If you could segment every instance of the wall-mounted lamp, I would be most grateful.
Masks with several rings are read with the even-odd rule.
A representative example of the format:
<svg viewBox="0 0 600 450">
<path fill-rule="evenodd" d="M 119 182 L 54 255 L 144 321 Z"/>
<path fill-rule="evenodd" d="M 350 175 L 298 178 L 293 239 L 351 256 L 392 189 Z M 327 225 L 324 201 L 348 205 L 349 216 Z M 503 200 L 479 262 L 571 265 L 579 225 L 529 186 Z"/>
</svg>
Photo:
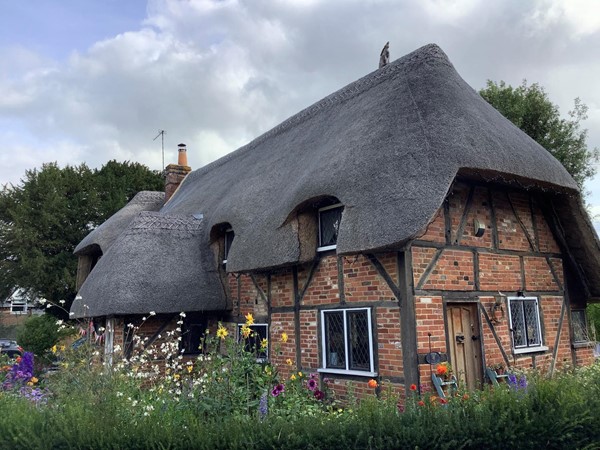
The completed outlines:
<svg viewBox="0 0 600 450">
<path fill-rule="evenodd" d="M 517 291 L 517 297 L 524 297 L 524 292 L 522 291 Z"/>
<path fill-rule="evenodd" d="M 474 227 L 474 236 L 477 237 L 481 237 L 484 235 L 486 226 L 485 227 L 485 223 L 476 218 L 473 223 Z"/>
</svg>

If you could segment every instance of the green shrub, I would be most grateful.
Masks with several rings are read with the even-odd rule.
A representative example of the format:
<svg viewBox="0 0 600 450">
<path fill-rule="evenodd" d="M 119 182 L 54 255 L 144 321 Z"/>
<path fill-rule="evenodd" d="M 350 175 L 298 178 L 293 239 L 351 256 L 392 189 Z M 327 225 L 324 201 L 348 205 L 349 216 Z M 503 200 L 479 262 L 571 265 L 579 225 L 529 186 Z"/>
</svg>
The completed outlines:
<svg viewBox="0 0 600 450">
<path fill-rule="evenodd" d="M 63 337 L 71 331 L 63 330 L 59 330 L 56 324 L 56 317 L 48 314 L 44 314 L 39 316 L 33 316 L 27 319 L 18 333 L 17 340 L 20 345 L 27 351 L 33 352 L 39 358 L 44 358 L 46 353 Z"/>
</svg>

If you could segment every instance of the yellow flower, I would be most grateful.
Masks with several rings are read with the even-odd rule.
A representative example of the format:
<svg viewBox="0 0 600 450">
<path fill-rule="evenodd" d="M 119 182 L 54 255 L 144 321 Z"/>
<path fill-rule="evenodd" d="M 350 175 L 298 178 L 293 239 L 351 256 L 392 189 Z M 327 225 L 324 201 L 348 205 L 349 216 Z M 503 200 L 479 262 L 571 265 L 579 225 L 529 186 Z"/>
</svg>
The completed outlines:
<svg viewBox="0 0 600 450">
<path fill-rule="evenodd" d="M 51 347 L 51 349 L 52 353 L 56 353 L 57 349 L 57 346 L 55 345 Z"/>
<path fill-rule="evenodd" d="M 268 345 L 268 340 L 265 338 L 261 340 L 261 349 L 266 349 Z"/>
<path fill-rule="evenodd" d="M 290 366 L 294 363 L 293 362 L 289 357 L 286 361 L 286 364 Z"/>
<path fill-rule="evenodd" d="M 245 324 L 241 327 L 241 331 L 240 331 L 243 338 L 246 339 L 250 336 L 251 330 L 251 328 L 246 324 Z"/>
<path fill-rule="evenodd" d="M 65 345 L 61 345 L 60 348 L 61 351 L 65 351 Z"/>
<path fill-rule="evenodd" d="M 36 377 L 32 377 L 30 380 L 31 383 L 35 384 L 39 381 Z"/>
<path fill-rule="evenodd" d="M 298 376 L 301 377 L 303 377 L 303 373 L 300 371 L 299 373 L 298 371 Z"/>
<path fill-rule="evenodd" d="M 286 343 L 288 339 L 288 337 L 287 333 L 283 332 L 281 335 L 281 341 L 284 343 Z"/>
<path fill-rule="evenodd" d="M 173 377 L 176 381 L 177 380 L 180 378 L 180 375 L 176 373 L 176 374 L 173 375 Z"/>
<path fill-rule="evenodd" d="M 249 313 L 245 316 L 246 320 L 246 325 L 253 325 L 254 323 L 254 319 L 252 314 L 250 313 Z"/>
<path fill-rule="evenodd" d="M 216 334 L 218 338 L 223 339 L 228 336 L 228 332 L 226 328 L 221 325 L 223 324 L 219 323 L 218 325 L 218 329 Z"/>
<path fill-rule="evenodd" d="M 265 373 L 270 376 L 272 373 L 272 371 L 271 367 L 267 366 L 265 366 Z"/>
<path fill-rule="evenodd" d="M 294 374 L 292 374 L 290 378 L 292 381 L 295 380 L 296 380 L 296 375 Z"/>
<path fill-rule="evenodd" d="M 193 366 L 189 365 L 191 366 L 187 366 L 188 373 L 191 373 L 193 370 Z"/>
</svg>

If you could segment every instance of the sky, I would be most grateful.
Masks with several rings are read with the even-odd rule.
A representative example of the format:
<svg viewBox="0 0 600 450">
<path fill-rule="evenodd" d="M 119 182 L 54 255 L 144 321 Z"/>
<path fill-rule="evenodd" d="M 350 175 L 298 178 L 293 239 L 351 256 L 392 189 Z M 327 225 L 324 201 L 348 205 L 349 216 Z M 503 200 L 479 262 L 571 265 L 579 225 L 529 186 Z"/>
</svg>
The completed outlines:
<svg viewBox="0 0 600 450">
<path fill-rule="evenodd" d="M 28 169 L 39 168 L 44 162 L 99 167 L 111 159 L 140 162 L 157 171 L 162 168 L 161 139 L 153 139 L 164 129 L 165 164 L 177 161 L 177 144 L 186 142 L 191 168 L 200 167 L 240 147 L 302 109 L 377 68 L 381 48 L 389 40 L 392 61 L 428 43 L 436 43 L 444 50 L 461 76 L 477 91 L 485 86 L 486 80 L 503 81 L 515 86 L 525 80 L 541 84 L 566 118 L 576 96 L 590 108 L 583 127 L 588 129 L 588 147 L 600 147 L 600 1 L 594 0 L 294 0 L 0 0 L 0 184 L 18 184 Z M 600 174 L 586 184 L 587 198 L 596 226 L 600 230 Z"/>
</svg>

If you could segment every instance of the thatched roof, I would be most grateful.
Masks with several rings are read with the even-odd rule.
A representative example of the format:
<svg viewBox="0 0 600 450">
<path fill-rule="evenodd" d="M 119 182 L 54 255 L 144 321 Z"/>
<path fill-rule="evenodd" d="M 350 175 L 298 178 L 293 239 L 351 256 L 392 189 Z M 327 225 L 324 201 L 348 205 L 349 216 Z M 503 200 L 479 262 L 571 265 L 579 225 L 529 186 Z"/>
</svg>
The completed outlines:
<svg viewBox="0 0 600 450">
<path fill-rule="evenodd" d="M 225 296 L 213 255 L 206 247 L 199 245 L 204 230 L 203 221 L 190 216 L 166 215 L 155 212 L 141 212 L 115 242 L 113 246 L 98 262 L 81 288 L 71 310 L 77 318 L 101 316 L 116 314 L 147 314 L 152 310 L 158 313 L 186 311 L 208 311 L 225 309 Z"/>
<path fill-rule="evenodd" d="M 77 246 L 74 251 L 75 254 L 80 255 L 88 253 L 98 246 L 102 252 L 104 254 L 117 238 L 135 217 L 142 211 L 158 211 L 163 205 L 165 196 L 164 192 L 147 191 L 141 191 L 134 196 L 134 198 L 102 224 L 88 234 Z"/>
<path fill-rule="evenodd" d="M 568 192 L 577 196 L 577 185 L 561 164 L 537 143 L 501 115 L 462 79 L 439 47 L 428 45 L 345 87 L 299 113 L 247 145 L 188 176 L 162 211 L 192 214 L 198 212 L 203 213 L 209 229 L 217 223 L 230 223 L 235 233 L 226 268 L 231 271 L 247 271 L 295 263 L 300 257 L 296 222 L 288 219 L 293 210 L 308 200 L 326 195 L 336 197 L 345 206 L 337 243 L 337 252 L 342 254 L 396 248 L 422 232 L 440 207 L 459 169 L 486 170 L 501 174 L 507 179 L 518 177 L 529 186 Z"/>
<path fill-rule="evenodd" d="M 337 253 L 343 254 L 399 248 L 423 232 L 441 205 L 457 173 L 472 173 L 565 197 L 577 211 L 569 220 L 575 220 L 581 234 L 573 237 L 585 248 L 578 256 L 593 255 L 584 271 L 600 273 L 599 247 L 597 238 L 583 209 L 576 183 L 556 159 L 492 107 L 460 77 L 441 49 L 435 45 L 427 45 L 358 80 L 302 111 L 240 149 L 188 175 L 175 194 L 161 210 L 161 214 L 204 215 L 196 241 L 201 255 L 208 255 L 211 229 L 226 223 L 233 228 L 235 235 L 228 257 L 227 270 L 231 272 L 260 270 L 297 263 L 308 258 L 301 250 L 295 211 L 312 200 L 328 196 L 338 198 L 344 207 L 337 243 Z M 156 295 L 143 285 L 155 272 L 145 275 L 141 267 L 151 261 L 115 256 L 124 265 L 109 272 L 125 271 L 130 264 L 137 275 L 123 280 L 122 295 L 149 311 L 177 298 L 162 290 L 165 296 Z M 107 265 L 99 263 L 83 286 L 99 301 L 108 297 L 107 286 L 113 283 L 111 277 L 98 273 Z M 184 244 L 173 242 L 152 265 L 195 265 L 191 260 L 179 261 Z M 138 237 L 126 247 L 143 255 L 154 243 Z M 121 308 L 111 313 L 131 312 L 120 302 Z M 209 273 L 205 277 L 213 276 L 212 286 L 219 283 L 217 275 Z M 593 289 L 600 297 L 600 278 Z M 159 281 L 173 286 L 165 275 Z M 136 299 L 127 288 L 141 294 Z M 126 234 L 119 241 L 125 243 Z"/>
</svg>

